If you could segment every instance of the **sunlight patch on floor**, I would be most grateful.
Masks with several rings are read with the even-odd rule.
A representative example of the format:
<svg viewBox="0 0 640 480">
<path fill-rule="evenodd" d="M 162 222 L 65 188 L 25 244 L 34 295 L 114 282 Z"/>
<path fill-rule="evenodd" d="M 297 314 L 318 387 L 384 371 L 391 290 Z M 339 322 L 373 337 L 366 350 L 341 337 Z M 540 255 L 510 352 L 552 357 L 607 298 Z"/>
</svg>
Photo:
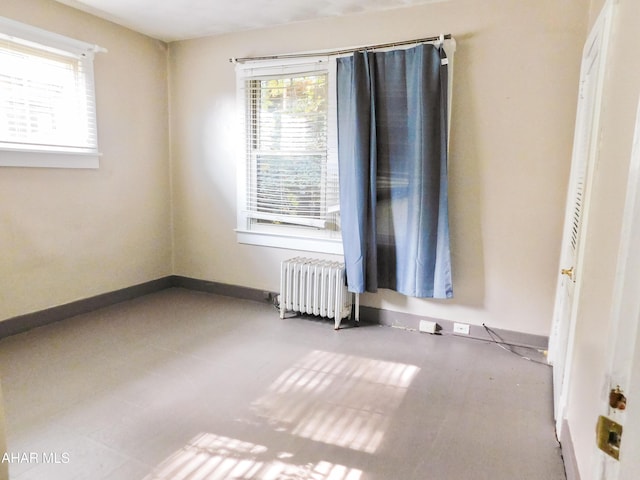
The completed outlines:
<svg viewBox="0 0 640 480">
<path fill-rule="evenodd" d="M 266 394 L 253 404 L 256 415 L 267 419 L 279 429 L 304 438 L 368 453 L 375 453 L 381 443 L 393 413 L 399 408 L 410 384 L 420 370 L 417 366 L 394 362 L 378 360 L 324 351 L 313 351 L 285 371 L 269 388 Z"/>
<path fill-rule="evenodd" d="M 360 480 L 363 471 L 324 461 L 299 465 L 284 461 L 294 456 L 285 452 L 271 454 L 267 447 L 209 433 L 201 433 L 159 465 L 144 480 L 252 480 Z"/>
</svg>

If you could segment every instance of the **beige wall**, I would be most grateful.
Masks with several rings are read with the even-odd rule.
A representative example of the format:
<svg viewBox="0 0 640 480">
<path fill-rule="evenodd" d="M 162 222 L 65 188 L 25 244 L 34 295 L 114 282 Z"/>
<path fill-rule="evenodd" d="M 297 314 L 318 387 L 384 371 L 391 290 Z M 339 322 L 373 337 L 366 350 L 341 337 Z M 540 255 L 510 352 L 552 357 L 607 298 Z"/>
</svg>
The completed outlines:
<svg viewBox="0 0 640 480">
<path fill-rule="evenodd" d="M 407 298 L 388 291 L 362 297 L 363 304 L 432 317 L 543 335 L 549 334 L 573 133 L 581 51 L 585 36 L 588 9 L 583 0 L 513 2 L 509 0 L 454 0 L 380 13 L 321 20 L 288 26 L 175 43 L 170 48 L 173 185 L 175 216 L 175 274 L 275 291 L 279 288 L 279 261 L 299 252 L 237 244 L 235 234 L 237 122 L 233 122 L 235 103 L 235 75 L 228 58 L 341 47 L 415 38 L 442 33 L 453 33 L 458 43 L 455 64 L 450 169 L 450 199 L 455 298 L 449 302 Z"/>
<path fill-rule="evenodd" d="M 0 320 L 62 304 L 158 278 L 171 273 L 170 199 L 166 45 L 49 0 L 1 0 L 0 15 L 107 48 L 110 52 L 96 55 L 95 63 L 99 146 L 102 154 L 100 170 L 82 170 L 0 167 Z"/>
<path fill-rule="evenodd" d="M 606 364 L 613 289 L 623 211 L 637 106 L 640 95 L 640 58 L 637 53 L 637 46 L 640 42 L 640 3 L 635 0 L 617 0 L 603 96 L 600 155 L 595 174 L 591 208 L 585 240 L 585 259 L 583 267 L 581 296 L 577 299 L 578 319 L 575 335 L 575 348 L 573 358 L 572 380 L 567 411 L 567 417 L 574 443 L 582 480 L 594 479 L 594 461 L 596 454 L 594 426 L 599 415 L 606 414 Z M 605 0 L 593 0 L 589 24 L 594 23 Z M 623 442 L 622 448 L 636 456 L 640 445 Z M 640 423 L 636 409 L 635 426 Z M 636 392 L 640 393 L 640 386 L 632 385 Z M 632 441 L 630 436 L 625 435 L 626 442 Z"/>
<path fill-rule="evenodd" d="M 4 456 L 7 451 L 6 437 L 5 428 L 5 423 L 4 408 L 3 397 L 2 393 L 1 382 L 0 383 L 0 458 Z M 8 462 L 0 462 L 0 480 L 9 480 Z"/>
</svg>

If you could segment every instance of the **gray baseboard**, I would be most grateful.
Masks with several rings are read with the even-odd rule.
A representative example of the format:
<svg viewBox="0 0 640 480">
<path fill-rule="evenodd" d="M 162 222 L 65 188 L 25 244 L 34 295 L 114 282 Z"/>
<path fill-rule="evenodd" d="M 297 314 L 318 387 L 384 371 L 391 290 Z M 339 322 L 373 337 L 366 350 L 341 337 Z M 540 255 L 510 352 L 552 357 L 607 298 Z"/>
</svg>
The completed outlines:
<svg viewBox="0 0 640 480">
<path fill-rule="evenodd" d="M 0 339 L 12 335 L 67 318 L 85 313 L 172 287 L 177 287 L 248 300 L 262 302 L 268 302 L 276 293 L 252 288 L 209 281 L 176 275 L 172 275 L 155 280 L 36 312 L 0 321 Z M 365 322 L 415 330 L 419 329 L 420 320 L 428 320 L 438 323 L 440 334 L 453 334 L 453 321 L 429 318 L 412 314 L 361 306 L 360 311 L 360 320 Z M 496 329 L 492 329 L 498 340 L 513 345 L 520 345 L 545 350 L 548 343 L 547 337 Z M 470 334 L 465 337 L 483 340 L 494 340 L 483 326 L 470 325 Z"/>
<path fill-rule="evenodd" d="M 566 419 L 563 422 L 560 440 L 562 451 L 562 455 L 564 460 L 565 470 L 567 476 L 567 480 L 580 480 L 580 476 L 579 472 L 573 443 L 569 425 Z"/>
<path fill-rule="evenodd" d="M 113 291 L 35 312 L 11 318 L 0 322 L 0 339 L 71 317 L 89 312 L 135 298 L 162 290 L 173 286 L 173 278 L 169 276 L 155 280 Z"/>
<path fill-rule="evenodd" d="M 429 320 L 438 323 L 440 334 L 453 334 L 453 321 L 429 318 L 412 314 L 380 309 L 372 307 L 360 306 L 360 318 L 363 322 L 390 326 L 415 330 L 419 330 L 420 320 Z M 219 283 L 174 275 L 174 286 L 221 295 L 255 301 L 268 301 L 269 295 L 274 296 L 278 293 L 259 290 L 251 288 Z M 548 345 L 548 337 L 505 330 L 491 329 L 494 336 L 493 338 L 484 326 L 470 325 L 470 334 L 464 337 L 488 341 L 499 341 L 511 345 L 520 346 L 542 350 L 546 350 Z"/>
<path fill-rule="evenodd" d="M 454 322 L 449 320 L 437 319 L 419 315 L 388 310 L 379 309 L 371 307 L 360 306 L 361 317 L 364 321 L 396 327 L 419 330 L 420 320 L 426 320 L 437 323 L 439 333 L 459 336 L 453 332 Z M 493 337 L 485 327 L 480 325 L 469 325 L 470 329 L 469 335 L 459 335 L 468 338 L 490 341 L 498 341 L 510 345 L 527 347 L 546 351 L 548 347 L 548 337 L 500 329 L 495 329 L 488 325 L 493 335 Z"/>
<path fill-rule="evenodd" d="M 196 279 L 174 275 L 162 277 L 162 278 L 125 288 L 38 311 L 0 321 L 0 339 L 68 318 L 86 313 L 169 288 L 176 287 L 255 301 L 265 301 L 267 292 L 250 288 Z"/>
<path fill-rule="evenodd" d="M 253 301 L 268 301 L 268 295 L 272 292 L 268 292 L 252 288 L 233 285 L 210 281 L 196 279 L 182 276 L 175 275 L 171 277 L 172 281 L 172 286 L 226 296 Z"/>
</svg>

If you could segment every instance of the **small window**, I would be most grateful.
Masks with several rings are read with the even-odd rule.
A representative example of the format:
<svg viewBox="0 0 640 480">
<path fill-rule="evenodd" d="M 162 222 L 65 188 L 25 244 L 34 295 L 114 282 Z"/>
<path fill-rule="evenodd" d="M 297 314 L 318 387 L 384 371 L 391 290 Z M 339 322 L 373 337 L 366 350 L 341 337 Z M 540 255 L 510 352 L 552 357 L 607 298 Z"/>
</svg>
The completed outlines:
<svg viewBox="0 0 640 480">
<path fill-rule="evenodd" d="M 0 166 L 29 166 L 94 168 L 98 166 L 98 152 L 93 71 L 93 55 L 96 47 L 0 17 Z"/>
<path fill-rule="evenodd" d="M 338 253 L 341 248 L 335 121 L 335 75 L 330 66 L 336 64 L 327 59 L 299 64 L 239 66 L 239 99 L 242 105 L 244 157 L 240 171 L 238 227 L 239 242 Z"/>
</svg>

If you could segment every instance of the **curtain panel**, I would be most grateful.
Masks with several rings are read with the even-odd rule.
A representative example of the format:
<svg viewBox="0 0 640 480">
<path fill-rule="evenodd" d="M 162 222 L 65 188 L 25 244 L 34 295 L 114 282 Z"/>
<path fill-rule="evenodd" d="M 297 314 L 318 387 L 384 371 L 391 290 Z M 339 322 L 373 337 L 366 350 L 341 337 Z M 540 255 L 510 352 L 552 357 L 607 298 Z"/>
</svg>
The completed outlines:
<svg viewBox="0 0 640 480">
<path fill-rule="evenodd" d="M 344 252 L 349 291 L 360 293 L 386 287 L 409 296 L 429 298 L 449 298 L 453 297 L 449 236 L 447 181 L 448 114 L 447 109 L 448 70 L 444 48 L 429 44 L 424 44 L 412 48 L 383 52 L 357 52 L 352 56 L 339 58 L 337 62 L 338 129 L 340 203 Z"/>
</svg>

